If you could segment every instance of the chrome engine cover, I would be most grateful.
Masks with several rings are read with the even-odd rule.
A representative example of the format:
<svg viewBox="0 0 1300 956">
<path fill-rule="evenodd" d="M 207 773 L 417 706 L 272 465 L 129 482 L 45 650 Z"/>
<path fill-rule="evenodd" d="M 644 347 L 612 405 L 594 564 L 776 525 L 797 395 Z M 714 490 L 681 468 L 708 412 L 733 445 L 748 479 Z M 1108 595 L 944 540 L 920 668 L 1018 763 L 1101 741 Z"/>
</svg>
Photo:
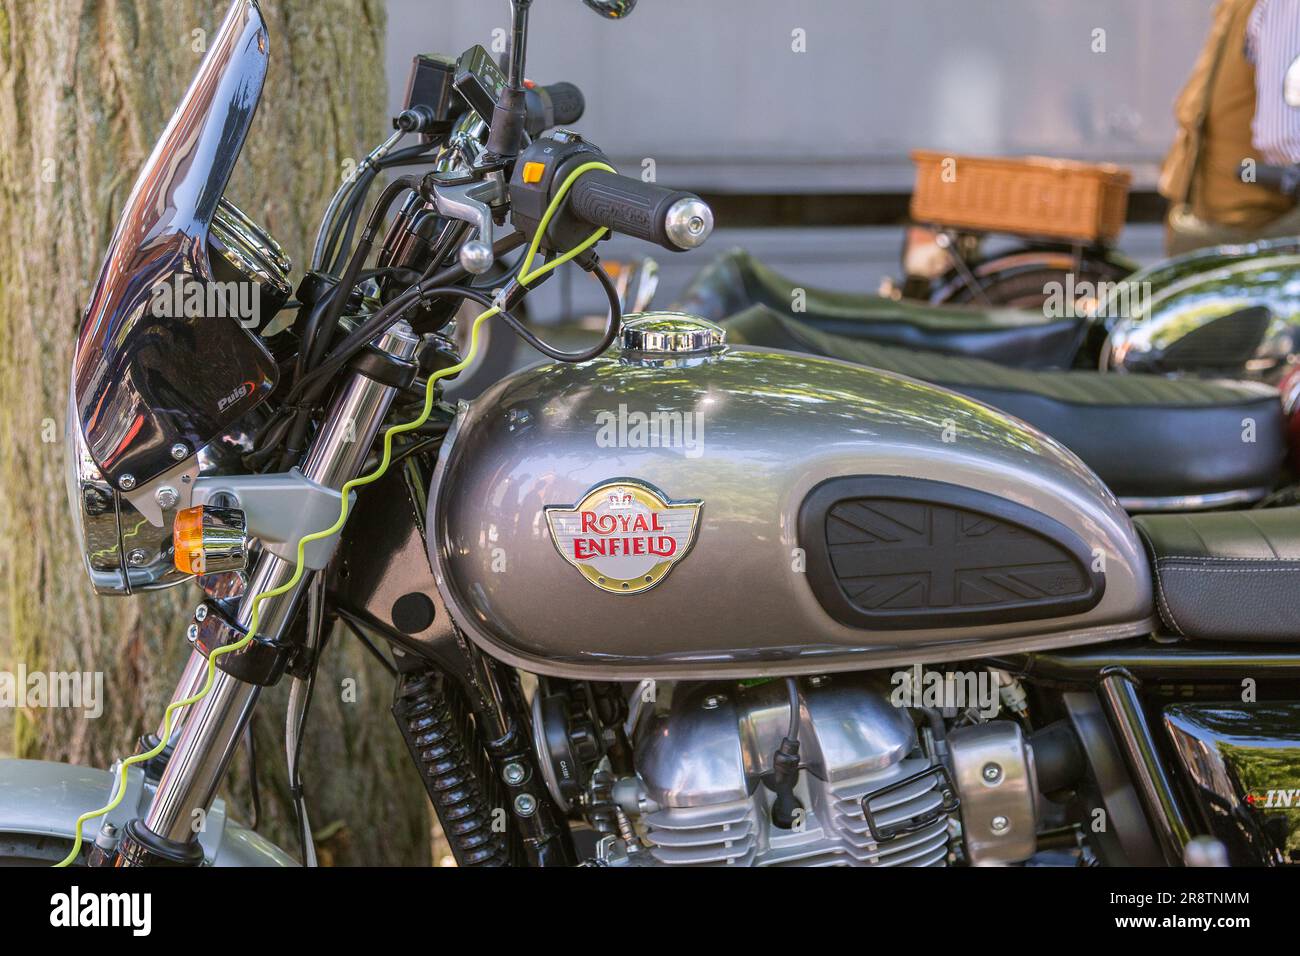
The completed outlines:
<svg viewBox="0 0 1300 956">
<path fill-rule="evenodd" d="M 799 738 L 803 765 L 796 792 L 806 812 L 801 828 L 779 830 L 770 824 L 771 793 L 761 781 L 788 726 L 789 708 L 784 682 L 776 681 L 737 690 L 733 684 L 685 683 L 675 686 L 668 706 L 642 721 L 634 737 L 639 790 L 634 800 L 621 800 L 644 847 L 605 861 L 635 865 L 945 866 L 951 823 L 934 777 L 924 778 L 871 802 L 877 827 L 895 826 L 912 818 L 934 817 L 915 830 L 880 842 L 873 839 L 861 805 L 862 797 L 932 766 L 919 746 L 917 731 L 908 710 L 892 705 L 882 685 L 863 675 L 838 675 L 802 681 Z"/>
</svg>

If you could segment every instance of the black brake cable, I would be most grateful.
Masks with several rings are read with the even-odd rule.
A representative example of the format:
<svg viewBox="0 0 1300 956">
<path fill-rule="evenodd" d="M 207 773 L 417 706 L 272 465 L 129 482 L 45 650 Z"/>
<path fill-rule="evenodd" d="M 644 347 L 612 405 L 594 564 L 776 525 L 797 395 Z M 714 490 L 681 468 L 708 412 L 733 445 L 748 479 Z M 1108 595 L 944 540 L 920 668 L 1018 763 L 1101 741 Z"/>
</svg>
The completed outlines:
<svg viewBox="0 0 1300 956">
<path fill-rule="evenodd" d="M 350 258 L 339 282 L 340 293 L 332 299 L 329 307 L 323 318 L 323 329 L 335 328 L 373 244 L 375 234 L 397 196 L 405 191 L 419 189 L 421 178 L 413 176 L 403 176 L 388 184 L 381 193 L 367 221 L 357 245 Z"/>
<path fill-rule="evenodd" d="M 354 331 L 333 351 L 296 384 L 286 398 L 286 403 L 315 399 L 321 387 L 320 379 L 332 375 L 367 344 L 397 321 L 403 313 L 424 299 L 443 295 L 456 296 L 491 307 L 495 303 L 476 289 L 457 286 L 439 286 L 428 289 L 418 282 L 393 299 Z M 616 287 L 593 255 L 588 271 L 595 274 L 606 294 L 610 308 L 605 331 L 599 343 L 588 350 L 572 353 L 560 350 L 548 344 L 530 330 L 507 309 L 502 309 L 499 316 L 531 346 L 552 359 L 565 362 L 583 362 L 599 356 L 610 346 L 617 335 L 621 320 L 621 305 Z M 499 297 L 507 303 L 525 291 L 512 278 Z M 438 280 L 447 272 L 464 272 L 454 267 L 432 278 L 431 282 Z"/>
<path fill-rule="evenodd" d="M 356 247 L 338 284 L 339 291 L 328 300 L 323 312 L 313 309 L 309 321 L 312 326 L 309 334 L 314 340 L 323 330 L 327 331 L 336 327 L 353 289 L 357 283 L 365 261 L 373 245 L 374 236 L 396 197 L 405 191 L 418 189 L 421 179 L 414 176 L 402 176 L 385 186 L 370 215 Z M 284 468 L 296 461 L 302 452 L 310 424 L 311 403 L 295 402 L 290 397 L 285 404 L 294 406 L 292 422 L 285 437 L 281 463 Z M 291 391 L 290 396 L 303 384 L 301 378 Z M 307 367 L 313 365 L 310 352 L 307 356 Z M 315 352 L 318 344 L 313 340 L 309 348 Z M 302 357 L 302 344 L 298 357 Z"/>
<path fill-rule="evenodd" d="M 417 284 L 399 295 L 373 314 L 370 320 L 352 333 L 301 380 L 286 396 L 286 403 L 311 404 L 318 398 L 332 376 L 338 371 L 370 342 L 398 321 L 404 313 L 428 299 L 445 296 L 473 301 L 490 309 L 494 303 L 489 296 L 479 291 L 457 286 L 442 286 L 427 288 Z"/>
<path fill-rule="evenodd" d="M 449 267 L 425 280 L 436 264 L 435 260 L 420 279 L 388 302 L 348 335 L 334 350 L 310 366 L 310 370 L 296 380 L 283 404 L 296 411 L 296 418 L 283 459 L 288 460 L 295 454 L 294 448 L 305 434 L 309 409 L 319 396 L 329 378 L 372 341 L 394 324 L 409 310 L 440 296 L 457 297 L 489 307 L 517 301 L 527 291 L 513 279 L 502 291 L 498 304 L 477 289 L 443 284 L 464 279 L 469 274 L 459 266 Z M 621 321 L 621 304 L 613 282 L 593 253 L 582 267 L 596 276 L 606 294 L 609 310 L 605 330 L 600 341 L 592 348 L 578 352 L 567 352 L 551 346 L 530 330 L 505 307 L 499 309 L 499 315 L 513 331 L 539 352 L 557 361 L 573 363 L 591 360 L 607 350 L 617 335 Z M 361 243 L 349 263 L 348 272 L 337 288 L 341 290 L 357 281 L 354 267 L 368 252 L 381 206 L 386 211 L 404 183 L 409 186 L 410 176 L 387 186 L 369 221 Z M 525 238 L 518 232 L 494 242 L 494 253 L 498 257 L 524 244 Z M 336 317 L 324 326 L 331 327 L 346 300 L 341 291 L 331 298 L 330 314 Z"/>
<path fill-rule="evenodd" d="M 426 299 L 431 299 L 439 295 L 450 295 L 479 302 L 490 307 L 492 303 L 478 290 L 452 285 L 470 274 L 459 265 L 451 266 L 431 275 L 435 262 L 425 272 L 417 282 L 384 305 L 353 331 L 330 353 L 326 356 L 296 383 L 286 396 L 286 403 L 294 403 L 307 394 L 314 398 L 321 391 L 318 383 L 323 377 L 332 376 L 349 360 L 401 318 L 405 311 Z M 524 237 L 516 232 L 495 242 L 492 249 L 498 257 L 525 243 Z"/>
<path fill-rule="evenodd" d="M 335 296 L 342 294 L 342 284 L 336 284 L 324 291 L 313 305 L 303 326 L 299 350 L 294 369 L 294 382 L 299 381 L 309 368 L 312 353 L 317 351 L 316 343 L 321 334 L 322 320 L 326 309 L 333 301 Z M 393 276 L 412 283 L 418 281 L 421 274 L 415 270 L 402 267 L 386 266 L 362 271 L 358 277 L 358 283 L 374 278 Z"/>
<path fill-rule="evenodd" d="M 307 606 L 309 644 L 314 653 L 306 681 L 302 708 L 297 717 L 288 784 L 298 826 L 304 866 L 315 865 L 315 851 L 306 804 L 305 790 L 301 776 L 301 756 L 308 715 L 314 694 L 320 662 L 325 650 L 328 634 L 325 627 L 325 599 L 323 578 L 319 577 L 310 582 Z"/>
<path fill-rule="evenodd" d="M 572 363 L 588 361 L 601 355 L 613 342 L 618 333 L 621 322 L 621 305 L 615 285 L 599 263 L 594 261 L 588 271 L 595 275 L 606 293 L 610 308 L 604 333 L 598 344 L 586 350 L 578 352 L 567 352 L 556 348 L 543 340 L 521 323 L 516 317 L 503 312 L 500 317 L 528 344 L 546 356 L 557 361 Z"/>
<path fill-rule="evenodd" d="M 347 197 L 336 214 L 327 238 L 320 264 L 323 269 L 335 268 L 351 245 L 351 238 L 368 190 L 381 170 L 401 166 L 425 164 L 430 161 L 429 153 L 435 144 L 419 144 L 392 153 L 377 162 L 373 167 L 366 169 L 353 185 Z M 347 240 L 339 248 L 339 238 L 343 232 L 345 223 L 349 224 Z"/>
<path fill-rule="evenodd" d="M 244 747 L 247 760 L 251 807 L 248 829 L 256 831 L 261 821 L 262 815 L 255 740 L 256 713 L 254 712 L 245 728 L 244 737 Z"/>
</svg>

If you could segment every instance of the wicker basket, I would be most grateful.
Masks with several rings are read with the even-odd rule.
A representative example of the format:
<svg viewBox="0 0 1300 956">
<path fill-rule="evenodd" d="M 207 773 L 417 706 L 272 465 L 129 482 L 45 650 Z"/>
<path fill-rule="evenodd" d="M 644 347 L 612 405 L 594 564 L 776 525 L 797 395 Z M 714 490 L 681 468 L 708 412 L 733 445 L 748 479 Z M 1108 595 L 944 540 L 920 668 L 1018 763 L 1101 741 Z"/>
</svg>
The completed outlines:
<svg viewBox="0 0 1300 956">
<path fill-rule="evenodd" d="M 918 170 L 911 202 L 911 216 L 917 222 L 964 229 L 1094 242 L 1113 242 L 1124 225 L 1131 171 L 1111 164 L 1092 164 L 1039 157 L 973 157 L 918 150 L 911 153 Z"/>
</svg>

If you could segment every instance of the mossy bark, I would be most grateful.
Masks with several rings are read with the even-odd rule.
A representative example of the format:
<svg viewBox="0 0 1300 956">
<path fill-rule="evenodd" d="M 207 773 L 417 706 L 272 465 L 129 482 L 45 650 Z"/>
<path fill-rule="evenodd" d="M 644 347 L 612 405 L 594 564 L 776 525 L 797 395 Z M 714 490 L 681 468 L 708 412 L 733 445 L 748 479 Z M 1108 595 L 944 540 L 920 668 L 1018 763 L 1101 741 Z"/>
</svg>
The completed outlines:
<svg viewBox="0 0 1300 956">
<path fill-rule="evenodd" d="M 0 753 L 105 766 L 154 726 L 188 652 L 181 629 L 195 593 L 190 587 L 132 599 L 98 598 L 90 590 L 72 531 L 62 477 L 69 362 L 78 323 L 113 226 L 142 163 L 188 83 L 225 12 L 225 5 L 193 0 L 0 0 L 0 670 L 103 672 L 104 715 L 89 721 L 76 709 L 0 709 Z M 300 267 L 310 249 L 316 222 L 346 169 L 384 135 L 383 0 L 263 0 L 271 38 L 270 71 L 258 113 L 228 195 L 283 243 Z M 325 658 L 304 749 L 304 770 L 314 822 L 333 833 L 324 855 L 337 863 L 428 863 L 428 805 L 388 713 L 392 680 L 353 643 L 340 635 Z M 265 833 L 297 854 L 283 791 L 284 687 L 265 694 L 256 718 Z M 246 760 L 238 757 L 228 793 L 233 814 L 247 818 Z"/>
</svg>

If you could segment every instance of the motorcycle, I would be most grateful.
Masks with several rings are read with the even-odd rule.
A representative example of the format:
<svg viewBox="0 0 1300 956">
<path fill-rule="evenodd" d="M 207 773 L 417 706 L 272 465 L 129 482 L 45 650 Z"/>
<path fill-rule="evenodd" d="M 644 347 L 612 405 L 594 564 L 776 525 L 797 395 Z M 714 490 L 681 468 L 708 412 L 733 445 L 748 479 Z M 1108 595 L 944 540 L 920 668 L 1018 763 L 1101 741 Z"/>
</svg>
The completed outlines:
<svg viewBox="0 0 1300 956">
<path fill-rule="evenodd" d="M 1096 474 L 1056 441 L 991 407 L 908 377 L 797 352 L 737 346 L 712 322 L 675 312 L 627 316 L 593 249 L 610 229 L 683 252 L 708 238 L 713 216 L 699 197 L 616 174 L 595 146 L 554 124 L 557 97 L 532 108 L 523 80 L 530 0 L 512 0 L 509 64 L 502 74 L 478 46 L 457 59 L 424 57 L 398 131 L 428 136 L 434 171 L 395 179 L 381 191 L 339 273 L 312 269 L 299 287 L 300 315 L 288 339 L 217 313 L 171 315 L 148 306 L 158 288 L 183 279 L 205 289 L 229 266 L 265 293 L 272 314 L 289 272 L 270 237 L 221 199 L 267 69 L 268 38 L 255 0 L 235 0 L 198 74 L 138 180 L 106 257 L 75 351 L 69 429 L 71 502 L 96 590 L 120 596 L 197 578 L 207 593 L 186 627 L 193 653 L 157 731 L 110 774 L 20 760 L 0 762 L 0 846 L 10 856 L 116 866 L 293 863 L 289 855 L 226 819 L 213 798 L 262 689 L 290 678 L 289 781 L 325 628 L 336 621 L 389 645 L 396 678 L 393 714 L 460 866 L 1289 864 L 1300 861 L 1300 825 L 1276 795 L 1300 778 L 1300 710 L 1294 573 L 1300 566 L 1300 509 L 1130 517 Z M 560 353 L 511 314 L 530 286 L 567 261 L 591 272 L 611 306 L 602 341 L 581 353 Z M 470 365 L 485 322 L 497 320 L 552 360 L 510 375 L 455 409 L 439 400 L 442 382 Z M 355 180 L 327 214 L 322 234 L 347 235 L 365 203 Z M 527 251 L 498 292 L 473 281 L 517 248 Z M 447 326 L 465 300 L 480 306 L 461 356 Z M 372 268 L 364 268 L 387 211 L 406 194 Z M 610 18 L 630 12 L 631 0 L 585 0 Z M 306 812 L 299 799 L 303 863 L 315 859 Z"/>
<path fill-rule="evenodd" d="M 801 286 L 736 248 L 722 255 L 697 274 L 675 307 L 722 323 L 735 343 L 795 350 L 897 372 L 952 389 L 1013 414 L 1060 440 L 1097 472 L 1132 512 L 1200 510 L 1293 500 L 1300 445 L 1300 308 L 1296 303 L 1300 242 L 1282 238 L 1195 251 L 1140 271 L 1125 281 L 1088 286 L 1091 305 L 1076 309 L 1071 294 L 1041 311 L 927 305 Z M 1260 181 L 1286 189 L 1281 173 L 1265 180 Z"/>
<path fill-rule="evenodd" d="M 1061 369 L 1044 370 L 1011 366 L 993 356 L 1054 348 L 1042 325 L 962 328 L 960 316 L 935 315 L 938 331 L 949 344 L 962 343 L 974 354 L 946 354 L 917 344 L 934 342 L 920 326 L 905 319 L 891 324 L 890 334 L 906 335 L 906 346 L 837 333 L 835 321 L 815 323 L 774 305 L 754 304 L 721 321 L 730 342 L 817 355 L 903 375 L 952 390 L 1028 422 L 1079 455 L 1131 513 L 1180 512 L 1258 505 L 1292 498 L 1300 444 L 1300 380 L 1293 376 L 1278 388 L 1264 382 Z M 720 284 L 698 282 L 681 307 L 693 313 Z M 744 261 L 737 251 L 710 265 L 701 278 L 717 277 L 720 268 Z M 1198 300 L 1190 291 L 1182 304 L 1185 312 Z M 834 308 L 819 306 L 821 316 L 834 315 Z M 771 276 L 755 264 L 754 275 Z M 803 290 L 812 304 L 815 290 Z"/>
<path fill-rule="evenodd" d="M 728 250 L 696 275 L 675 306 L 718 322 L 758 304 L 786 313 L 819 331 L 870 342 L 989 360 L 1008 367 L 1035 370 L 1086 369 L 1240 377 L 1277 383 L 1300 359 L 1300 325 L 1297 321 L 1296 291 L 1300 284 L 1300 239 L 1281 238 L 1201 249 L 1138 270 L 1122 280 L 1092 281 L 1066 273 L 1045 295 L 1040 309 L 918 303 L 904 299 L 840 292 L 804 285 L 771 269 L 742 249 Z"/>
</svg>

